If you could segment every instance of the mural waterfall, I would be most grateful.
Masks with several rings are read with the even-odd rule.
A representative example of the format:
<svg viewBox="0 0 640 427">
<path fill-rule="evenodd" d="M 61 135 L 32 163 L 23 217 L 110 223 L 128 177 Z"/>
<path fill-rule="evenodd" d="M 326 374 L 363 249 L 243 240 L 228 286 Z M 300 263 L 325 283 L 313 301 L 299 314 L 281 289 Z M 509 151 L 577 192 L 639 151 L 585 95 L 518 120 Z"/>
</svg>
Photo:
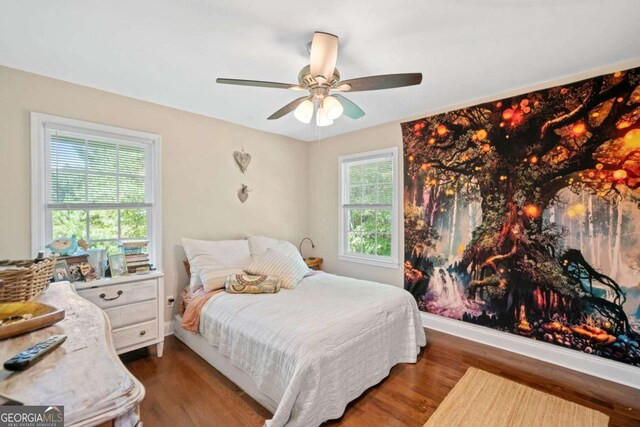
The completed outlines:
<svg viewBox="0 0 640 427">
<path fill-rule="evenodd" d="M 404 199 L 405 245 L 405 287 L 414 295 L 421 310 L 554 344 L 640 367 L 640 67 L 562 86 L 445 113 L 402 124 L 405 170 Z"/>
</svg>

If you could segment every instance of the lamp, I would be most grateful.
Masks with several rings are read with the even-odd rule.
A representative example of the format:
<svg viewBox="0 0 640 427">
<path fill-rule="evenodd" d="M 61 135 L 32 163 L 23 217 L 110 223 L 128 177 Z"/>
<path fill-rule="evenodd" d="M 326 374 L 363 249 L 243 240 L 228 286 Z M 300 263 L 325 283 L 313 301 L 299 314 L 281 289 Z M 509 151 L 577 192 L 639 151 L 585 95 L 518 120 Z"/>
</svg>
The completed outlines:
<svg viewBox="0 0 640 427">
<path fill-rule="evenodd" d="M 326 112 L 327 117 L 331 120 L 334 120 L 340 117 L 343 113 L 344 109 L 342 105 L 337 98 L 329 95 L 324 98 L 322 104 L 323 108 Z"/>
<path fill-rule="evenodd" d="M 302 239 L 299 245 L 299 251 L 302 256 L 302 249 L 301 251 L 302 244 L 303 244 L 305 240 L 309 240 L 311 243 L 312 248 L 315 248 L 315 245 L 312 239 L 307 237 L 306 237 Z M 311 259 L 313 259 L 312 257 Z"/>
<path fill-rule="evenodd" d="M 310 123 L 313 115 L 314 109 L 313 102 L 307 99 L 300 103 L 294 111 L 294 116 L 300 121 L 306 124 Z"/>
<path fill-rule="evenodd" d="M 317 111 L 316 116 L 316 125 L 319 127 L 324 127 L 333 124 L 333 120 L 330 119 L 327 114 L 327 110 L 321 106 L 320 106 Z"/>
</svg>

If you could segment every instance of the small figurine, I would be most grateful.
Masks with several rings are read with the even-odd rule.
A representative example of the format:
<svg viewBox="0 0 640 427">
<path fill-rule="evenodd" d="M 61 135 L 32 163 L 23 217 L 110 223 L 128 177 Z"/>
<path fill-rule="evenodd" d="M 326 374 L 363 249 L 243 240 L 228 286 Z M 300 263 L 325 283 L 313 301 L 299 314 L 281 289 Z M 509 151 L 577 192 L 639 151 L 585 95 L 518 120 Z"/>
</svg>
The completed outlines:
<svg viewBox="0 0 640 427">
<path fill-rule="evenodd" d="M 89 245 L 87 243 L 84 239 L 79 239 L 78 241 L 78 245 L 83 251 L 87 251 L 89 249 Z"/>
<path fill-rule="evenodd" d="M 78 247 L 78 242 L 75 234 L 68 238 L 64 237 L 56 239 L 46 246 L 52 253 L 61 255 L 62 256 L 67 256 L 75 253 Z"/>
</svg>

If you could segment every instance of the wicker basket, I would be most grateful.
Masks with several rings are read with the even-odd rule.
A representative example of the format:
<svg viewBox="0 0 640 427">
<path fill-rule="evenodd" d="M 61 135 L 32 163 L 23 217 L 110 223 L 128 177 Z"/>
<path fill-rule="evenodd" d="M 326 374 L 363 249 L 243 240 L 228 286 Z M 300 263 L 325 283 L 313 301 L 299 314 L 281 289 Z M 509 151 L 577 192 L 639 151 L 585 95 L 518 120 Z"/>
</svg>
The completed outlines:
<svg viewBox="0 0 640 427">
<path fill-rule="evenodd" d="M 13 261 L 15 260 L 0 260 L 0 266 L 15 266 L 15 268 L 0 270 L 0 303 L 28 301 L 39 295 L 42 291 L 46 289 L 51 279 L 55 262 L 54 258 L 48 258 L 38 262 L 31 260 Z"/>
</svg>

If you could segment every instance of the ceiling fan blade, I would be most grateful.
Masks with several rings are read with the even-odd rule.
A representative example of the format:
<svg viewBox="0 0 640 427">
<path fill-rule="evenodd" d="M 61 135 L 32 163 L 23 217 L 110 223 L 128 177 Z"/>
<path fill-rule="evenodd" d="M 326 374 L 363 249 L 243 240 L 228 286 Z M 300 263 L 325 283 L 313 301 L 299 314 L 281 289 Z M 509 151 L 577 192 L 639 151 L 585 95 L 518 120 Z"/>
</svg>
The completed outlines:
<svg viewBox="0 0 640 427">
<path fill-rule="evenodd" d="M 313 77 L 322 76 L 329 82 L 331 82 L 337 59 L 338 47 L 338 37 L 329 33 L 315 32 L 312 40 L 310 56 L 310 72 Z"/>
<path fill-rule="evenodd" d="M 308 96 L 303 96 L 291 102 L 280 109 L 267 118 L 269 120 L 273 120 L 278 119 L 282 117 L 296 109 L 303 101 L 309 98 Z"/>
<path fill-rule="evenodd" d="M 343 114 L 352 119 L 357 119 L 363 117 L 366 113 L 358 106 L 355 103 L 343 96 L 338 94 L 331 95 L 336 98 L 340 103 L 343 106 L 344 110 Z"/>
<path fill-rule="evenodd" d="M 404 74 L 395 74 L 372 76 L 353 79 L 349 80 L 341 81 L 338 87 L 339 89 L 350 92 L 386 89 L 417 85 L 422 82 L 422 73 L 406 73 Z M 346 89 L 345 85 L 349 85 L 350 89 Z M 345 86 L 344 88 L 340 88 L 341 86 Z"/>
<path fill-rule="evenodd" d="M 220 84 L 225 84 L 247 86 L 260 87 L 282 89 L 295 89 L 293 90 L 305 89 L 300 86 L 296 84 L 283 83 L 263 81 L 221 78 L 217 78 L 216 82 Z"/>
</svg>

